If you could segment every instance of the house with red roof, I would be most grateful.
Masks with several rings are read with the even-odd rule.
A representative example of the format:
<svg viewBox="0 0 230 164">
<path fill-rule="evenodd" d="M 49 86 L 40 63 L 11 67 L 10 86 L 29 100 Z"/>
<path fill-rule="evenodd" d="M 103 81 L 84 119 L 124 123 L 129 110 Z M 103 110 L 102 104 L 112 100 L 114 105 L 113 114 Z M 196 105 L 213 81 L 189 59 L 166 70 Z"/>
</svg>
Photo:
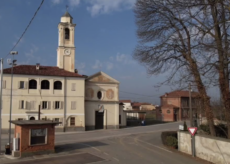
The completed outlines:
<svg viewBox="0 0 230 164">
<path fill-rule="evenodd" d="M 166 93 L 160 97 L 161 101 L 161 107 L 159 108 L 161 111 L 161 116 L 163 121 L 176 121 L 189 119 L 190 115 L 189 114 L 189 91 L 185 91 L 178 90 L 168 93 Z M 198 114 L 198 109 L 200 105 L 200 100 L 199 93 L 197 92 L 192 91 L 191 93 L 192 105 L 192 110 L 193 114 Z"/>
</svg>

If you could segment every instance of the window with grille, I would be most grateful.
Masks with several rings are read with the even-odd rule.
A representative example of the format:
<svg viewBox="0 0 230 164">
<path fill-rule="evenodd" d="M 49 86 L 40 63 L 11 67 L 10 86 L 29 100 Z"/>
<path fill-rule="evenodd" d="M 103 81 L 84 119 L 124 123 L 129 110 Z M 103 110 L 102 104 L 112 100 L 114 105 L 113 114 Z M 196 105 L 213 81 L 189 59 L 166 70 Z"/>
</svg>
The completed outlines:
<svg viewBox="0 0 230 164">
<path fill-rule="evenodd" d="M 50 85 L 49 81 L 47 80 L 43 80 L 41 83 L 41 89 L 49 89 Z"/>
<path fill-rule="evenodd" d="M 47 129 L 46 128 L 44 129 L 31 129 L 31 132 L 30 145 L 33 145 L 46 144 L 47 133 Z"/>
<path fill-rule="evenodd" d="M 70 124 L 71 126 L 75 126 L 75 117 L 71 117 L 70 120 Z"/>
<path fill-rule="evenodd" d="M 24 100 L 22 100 L 21 103 L 21 109 L 24 109 Z"/>
<path fill-rule="evenodd" d="M 37 81 L 33 79 L 29 81 L 29 89 L 37 89 Z"/>
<path fill-rule="evenodd" d="M 47 101 L 43 101 L 42 104 L 42 109 L 48 109 L 48 102 Z"/>
<path fill-rule="evenodd" d="M 26 101 L 22 100 L 20 100 L 19 103 L 19 109 L 26 109 Z"/>
<path fill-rule="evenodd" d="M 61 90 L 62 88 L 62 83 L 59 81 L 55 81 L 54 84 L 54 90 Z"/>
<path fill-rule="evenodd" d="M 60 109 L 60 101 L 55 101 L 55 109 Z"/>
<path fill-rule="evenodd" d="M 24 81 L 20 81 L 19 84 L 19 88 L 21 89 L 25 88 L 25 82 Z"/>
</svg>

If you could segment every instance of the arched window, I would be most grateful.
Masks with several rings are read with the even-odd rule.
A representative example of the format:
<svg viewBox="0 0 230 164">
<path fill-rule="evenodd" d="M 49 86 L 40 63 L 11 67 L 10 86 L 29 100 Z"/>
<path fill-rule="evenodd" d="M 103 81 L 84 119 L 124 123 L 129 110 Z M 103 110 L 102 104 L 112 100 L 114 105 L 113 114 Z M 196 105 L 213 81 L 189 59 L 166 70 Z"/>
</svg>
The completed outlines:
<svg viewBox="0 0 230 164">
<path fill-rule="evenodd" d="M 59 81 L 55 81 L 54 84 L 54 89 L 57 90 L 61 90 L 62 88 L 62 83 Z"/>
<path fill-rule="evenodd" d="M 49 89 L 49 87 L 50 85 L 48 80 L 43 80 L 41 83 L 41 89 Z"/>
<path fill-rule="evenodd" d="M 30 117 L 30 120 L 35 120 L 35 117 Z"/>
<path fill-rule="evenodd" d="M 29 80 L 29 89 L 37 89 L 37 81 L 33 79 L 31 80 Z"/>
<path fill-rule="evenodd" d="M 97 93 L 98 100 L 99 98 L 101 101 L 102 97 L 102 93 L 103 92 L 99 91 Z"/>
<path fill-rule="evenodd" d="M 69 39 L 69 33 L 70 33 L 68 28 L 65 28 L 65 39 Z"/>
</svg>

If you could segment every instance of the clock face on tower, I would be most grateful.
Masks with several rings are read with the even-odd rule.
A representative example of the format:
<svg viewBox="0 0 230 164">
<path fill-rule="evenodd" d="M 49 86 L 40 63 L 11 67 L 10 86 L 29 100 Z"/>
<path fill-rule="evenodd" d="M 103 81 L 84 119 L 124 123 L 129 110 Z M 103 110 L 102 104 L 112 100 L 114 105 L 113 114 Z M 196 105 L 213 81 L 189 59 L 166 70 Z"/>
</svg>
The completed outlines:
<svg viewBox="0 0 230 164">
<path fill-rule="evenodd" d="M 70 55 L 71 53 L 70 49 L 65 49 L 64 52 L 65 55 Z"/>
</svg>

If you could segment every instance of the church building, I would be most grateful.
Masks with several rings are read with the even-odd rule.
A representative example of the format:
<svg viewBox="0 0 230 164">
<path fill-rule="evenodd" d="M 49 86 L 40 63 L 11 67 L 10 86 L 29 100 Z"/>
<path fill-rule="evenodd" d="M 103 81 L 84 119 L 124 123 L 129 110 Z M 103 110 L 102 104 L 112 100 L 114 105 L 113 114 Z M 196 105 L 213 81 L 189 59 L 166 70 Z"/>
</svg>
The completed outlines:
<svg viewBox="0 0 230 164">
<path fill-rule="evenodd" d="M 2 100 L 2 133 L 8 133 L 10 116 L 11 100 L 11 81 L 12 83 L 12 109 L 11 120 L 53 120 L 61 122 L 56 128 L 56 131 L 79 131 L 99 129 L 117 129 L 122 126 L 126 126 L 126 116 L 119 104 L 119 82 L 103 72 L 99 72 L 89 77 L 84 75 L 79 74 L 75 67 L 75 52 L 74 35 L 76 24 L 74 24 L 72 16 L 67 11 L 61 18 L 58 28 L 59 35 L 57 53 L 57 66 L 43 66 L 38 63 L 35 65 L 19 65 L 13 67 L 13 79 L 11 79 L 11 68 L 3 69 Z M 14 127 L 12 124 L 12 131 Z"/>
</svg>

